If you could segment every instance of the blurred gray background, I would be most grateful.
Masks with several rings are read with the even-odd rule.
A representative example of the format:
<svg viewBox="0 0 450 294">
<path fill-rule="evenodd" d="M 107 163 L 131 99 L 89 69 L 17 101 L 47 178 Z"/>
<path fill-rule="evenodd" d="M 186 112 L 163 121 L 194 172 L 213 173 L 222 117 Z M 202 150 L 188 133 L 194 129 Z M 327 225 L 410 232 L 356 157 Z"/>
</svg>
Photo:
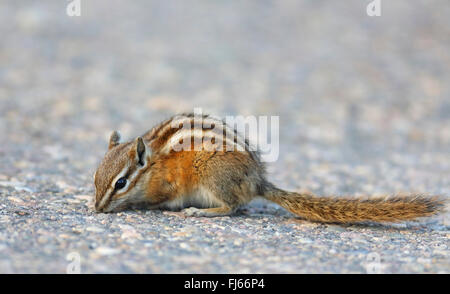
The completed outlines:
<svg viewBox="0 0 450 294">
<path fill-rule="evenodd" d="M 87 203 L 93 193 L 92 175 L 106 149 L 109 133 L 117 128 L 126 140 L 141 134 L 160 121 L 178 112 L 192 111 L 196 106 L 213 115 L 278 115 L 280 119 L 280 159 L 268 166 L 272 181 L 284 189 L 307 190 L 324 195 L 392 194 L 406 192 L 450 195 L 450 6 L 447 0 L 382 1 L 382 16 L 370 17 L 365 13 L 368 1 L 143 1 L 81 0 L 81 16 L 68 17 L 66 7 L 71 1 L 0 1 L 0 272 L 66 272 L 66 253 L 75 251 L 81 253 L 84 272 L 365 272 L 364 262 L 371 251 L 380 254 L 383 272 L 449 272 L 448 215 L 432 218 L 420 224 L 345 228 L 304 223 L 272 205 L 251 205 L 235 218 L 183 219 L 178 216 L 160 212 L 129 211 L 121 214 L 97 215 L 90 210 Z M 362 242 L 355 246 L 355 235 Z"/>
</svg>

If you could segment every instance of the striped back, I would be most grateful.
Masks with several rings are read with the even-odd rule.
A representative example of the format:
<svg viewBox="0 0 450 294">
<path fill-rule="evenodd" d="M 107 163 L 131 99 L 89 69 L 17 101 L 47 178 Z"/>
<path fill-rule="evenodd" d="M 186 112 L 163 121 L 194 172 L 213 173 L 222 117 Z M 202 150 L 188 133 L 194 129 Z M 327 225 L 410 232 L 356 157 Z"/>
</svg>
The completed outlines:
<svg viewBox="0 0 450 294">
<path fill-rule="evenodd" d="M 246 152 L 254 159 L 259 161 L 259 153 L 256 147 L 250 143 L 248 139 L 238 132 L 236 126 L 229 126 L 224 120 L 208 115 L 197 115 L 193 113 L 188 113 L 175 116 L 161 123 L 142 136 L 155 153 L 169 154 L 170 152 L 189 151 L 228 152 Z"/>
</svg>

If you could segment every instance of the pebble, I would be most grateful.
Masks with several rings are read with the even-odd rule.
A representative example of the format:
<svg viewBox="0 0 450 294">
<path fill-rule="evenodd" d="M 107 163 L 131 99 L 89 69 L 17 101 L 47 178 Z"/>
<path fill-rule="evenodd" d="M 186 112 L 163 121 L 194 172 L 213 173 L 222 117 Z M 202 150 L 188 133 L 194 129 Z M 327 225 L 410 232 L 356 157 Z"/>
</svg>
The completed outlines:
<svg viewBox="0 0 450 294">
<path fill-rule="evenodd" d="M 91 227 L 87 227 L 86 230 L 87 231 L 91 232 L 100 233 L 105 231 L 105 229 L 102 229 L 104 228 L 93 226 L 89 226 Z"/>
<path fill-rule="evenodd" d="M 10 196 L 12 197 L 8 197 L 8 200 L 12 201 L 19 204 L 24 204 L 25 202 L 21 199 L 16 197 Z"/>
<path fill-rule="evenodd" d="M 81 201 L 92 201 L 90 200 L 94 197 L 91 195 L 76 195 L 73 197 Z"/>
<path fill-rule="evenodd" d="M 143 236 L 139 233 L 132 227 L 128 225 L 119 225 L 122 231 L 121 238 L 124 239 L 141 239 L 142 237 Z"/>
<path fill-rule="evenodd" d="M 180 243 L 179 246 L 180 248 L 185 249 L 189 249 L 190 246 L 188 244 L 184 243 Z"/>
<path fill-rule="evenodd" d="M 101 255 L 107 256 L 111 255 L 115 255 L 119 253 L 120 253 L 121 250 L 119 249 L 107 247 L 99 247 L 95 249 L 95 252 Z"/>
</svg>

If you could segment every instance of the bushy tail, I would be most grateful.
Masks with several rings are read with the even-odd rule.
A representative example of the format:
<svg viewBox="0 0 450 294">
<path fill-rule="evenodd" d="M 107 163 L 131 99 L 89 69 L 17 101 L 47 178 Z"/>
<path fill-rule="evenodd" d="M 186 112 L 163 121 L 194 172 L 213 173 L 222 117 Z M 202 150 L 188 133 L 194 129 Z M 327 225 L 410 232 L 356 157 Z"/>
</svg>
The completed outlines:
<svg viewBox="0 0 450 294">
<path fill-rule="evenodd" d="M 396 222 L 430 216 L 444 210 L 446 201 L 443 197 L 437 196 L 429 197 L 418 195 L 366 198 L 361 198 L 321 197 L 306 193 L 302 193 L 288 192 L 269 185 L 263 197 L 278 204 L 294 214 L 311 221 L 316 221 L 330 223 L 351 223 L 367 221 L 384 222 Z"/>
</svg>

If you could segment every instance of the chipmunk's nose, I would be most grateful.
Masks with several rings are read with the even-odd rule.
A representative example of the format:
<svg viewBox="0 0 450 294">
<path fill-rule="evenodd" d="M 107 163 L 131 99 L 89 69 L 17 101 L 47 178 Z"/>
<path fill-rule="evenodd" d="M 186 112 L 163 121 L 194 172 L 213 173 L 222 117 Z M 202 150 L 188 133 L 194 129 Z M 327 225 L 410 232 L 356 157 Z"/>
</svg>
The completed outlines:
<svg viewBox="0 0 450 294">
<path fill-rule="evenodd" d="M 108 205 L 104 206 L 106 205 L 101 206 L 99 203 L 95 203 L 95 209 L 97 213 L 107 213 L 109 212 L 108 207 Z"/>
<path fill-rule="evenodd" d="M 95 208 L 96 212 L 102 212 L 103 208 L 99 207 L 99 203 L 97 201 L 95 204 Z"/>
</svg>

